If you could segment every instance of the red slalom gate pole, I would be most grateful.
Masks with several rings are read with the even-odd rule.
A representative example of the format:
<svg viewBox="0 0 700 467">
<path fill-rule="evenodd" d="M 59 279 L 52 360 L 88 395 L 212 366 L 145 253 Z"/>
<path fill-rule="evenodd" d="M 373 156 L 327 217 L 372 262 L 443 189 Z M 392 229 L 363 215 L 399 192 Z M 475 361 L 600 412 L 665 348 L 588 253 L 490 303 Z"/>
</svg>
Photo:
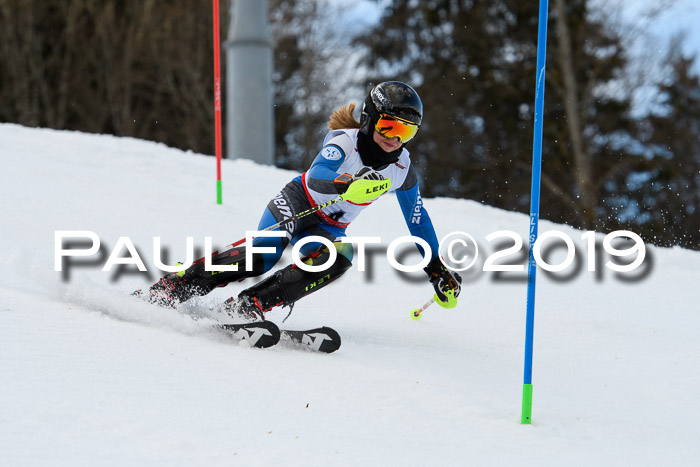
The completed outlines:
<svg viewBox="0 0 700 467">
<path fill-rule="evenodd" d="M 220 30 L 219 7 L 219 0 L 213 0 L 213 30 L 214 52 L 214 98 L 215 120 L 215 142 L 217 165 L 217 179 L 216 183 L 217 189 L 217 204 L 222 204 L 222 191 L 221 168 L 222 148 L 221 125 L 221 93 L 220 70 Z"/>
</svg>

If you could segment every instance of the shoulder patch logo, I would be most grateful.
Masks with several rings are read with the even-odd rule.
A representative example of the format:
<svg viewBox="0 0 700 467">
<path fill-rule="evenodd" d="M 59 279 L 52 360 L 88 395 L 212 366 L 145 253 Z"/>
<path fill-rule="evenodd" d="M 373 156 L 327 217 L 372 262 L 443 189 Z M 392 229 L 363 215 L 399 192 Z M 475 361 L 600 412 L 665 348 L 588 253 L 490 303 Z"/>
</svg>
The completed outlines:
<svg viewBox="0 0 700 467">
<path fill-rule="evenodd" d="M 327 146 L 322 149 L 321 154 L 325 159 L 332 161 L 340 160 L 342 157 L 342 153 L 337 147 L 333 146 Z"/>
</svg>

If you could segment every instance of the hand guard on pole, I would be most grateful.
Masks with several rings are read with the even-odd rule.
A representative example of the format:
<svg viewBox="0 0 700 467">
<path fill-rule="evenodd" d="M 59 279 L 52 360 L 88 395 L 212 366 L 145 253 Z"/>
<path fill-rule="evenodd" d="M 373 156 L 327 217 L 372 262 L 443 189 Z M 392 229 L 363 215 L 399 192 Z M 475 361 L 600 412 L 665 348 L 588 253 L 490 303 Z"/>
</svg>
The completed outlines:
<svg viewBox="0 0 700 467">
<path fill-rule="evenodd" d="M 391 188 L 391 180 L 386 178 L 378 172 L 368 167 L 363 167 L 352 176 L 346 173 L 335 178 L 334 183 L 337 193 L 342 196 L 343 200 L 358 204 L 362 204 L 370 202 L 377 198 Z"/>
<path fill-rule="evenodd" d="M 385 177 L 380 173 L 368 167 L 362 167 L 353 175 L 345 173 L 335 178 L 334 183 L 336 190 L 340 195 L 344 194 L 352 183 L 358 180 L 385 180 Z"/>
<path fill-rule="evenodd" d="M 462 279 L 460 275 L 447 269 L 441 261 L 439 257 L 435 257 L 424 270 L 428 274 L 429 279 L 435 290 L 435 300 L 441 306 L 448 309 L 456 307 L 457 303 L 457 299 L 460 293 Z"/>
</svg>

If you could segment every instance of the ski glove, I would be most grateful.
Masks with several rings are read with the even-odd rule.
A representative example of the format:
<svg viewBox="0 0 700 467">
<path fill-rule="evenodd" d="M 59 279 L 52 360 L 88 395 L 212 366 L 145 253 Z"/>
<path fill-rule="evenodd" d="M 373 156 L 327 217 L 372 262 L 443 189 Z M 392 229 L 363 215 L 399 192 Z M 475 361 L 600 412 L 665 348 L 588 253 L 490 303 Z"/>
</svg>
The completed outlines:
<svg viewBox="0 0 700 467">
<path fill-rule="evenodd" d="M 450 271 L 444 266 L 439 257 L 434 257 L 424 270 L 428 274 L 430 282 L 434 286 L 436 303 L 445 308 L 454 308 L 457 304 L 457 299 L 460 293 L 462 278 L 458 273 Z"/>
<path fill-rule="evenodd" d="M 362 167 L 354 174 L 353 179 L 356 180 L 362 179 L 369 180 L 383 180 L 386 178 L 382 174 L 376 171 L 369 167 Z"/>
</svg>

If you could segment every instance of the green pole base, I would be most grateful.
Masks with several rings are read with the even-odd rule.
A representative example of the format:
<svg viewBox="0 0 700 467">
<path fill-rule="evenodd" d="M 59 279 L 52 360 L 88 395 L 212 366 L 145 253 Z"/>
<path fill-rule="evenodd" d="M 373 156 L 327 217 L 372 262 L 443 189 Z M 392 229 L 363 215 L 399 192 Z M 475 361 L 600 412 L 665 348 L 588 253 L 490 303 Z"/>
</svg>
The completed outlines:
<svg viewBox="0 0 700 467">
<path fill-rule="evenodd" d="M 217 204 L 221 205 L 222 203 L 222 182 L 221 180 L 217 180 Z"/>
<path fill-rule="evenodd" d="M 532 420 L 531 416 L 532 410 L 532 401 L 533 389 L 532 384 L 524 384 L 523 387 L 522 412 L 521 424 L 531 424 Z"/>
</svg>

